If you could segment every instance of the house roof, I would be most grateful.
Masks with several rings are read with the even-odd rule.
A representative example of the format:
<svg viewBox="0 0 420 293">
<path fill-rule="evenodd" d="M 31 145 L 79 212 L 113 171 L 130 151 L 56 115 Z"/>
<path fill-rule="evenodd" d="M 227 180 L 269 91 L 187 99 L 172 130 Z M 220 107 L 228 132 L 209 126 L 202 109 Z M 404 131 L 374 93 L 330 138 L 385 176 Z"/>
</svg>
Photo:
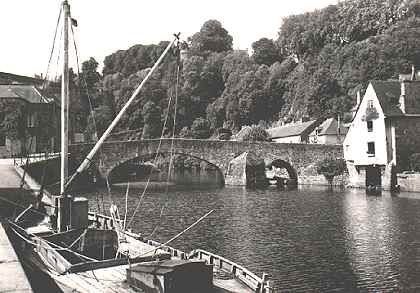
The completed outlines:
<svg viewBox="0 0 420 293">
<path fill-rule="evenodd" d="M 301 135 L 305 132 L 311 131 L 313 127 L 315 127 L 317 120 L 310 120 L 310 121 L 282 126 L 274 128 L 268 129 L 267 131 L 273 139 L 274 138 L 281 138 L 286 137 L 297 136 Z"/>
<path fill-rule="evenodd" d="M 371 83 L 374 89 L 385 116 L 400 116 L 405 115 L 398 106 L 399 102 L 399 98 L 401 93 L 401 83 L 398 81 L 372 81 Z"/>
<path fill-rule="evenodd" d="M 20 84 L 30 84 L 34 85 L 35 84 L 39 85 L 43 83 L 44 81 L 43 79 L 26 76 L 19 75 L 11 73 L 4 72 L 0 72 L 0 83 L 3 84 L 19 83 Z"/>
<path fill-rule="evenodd" d="M 34 86 L 30 85 L 23 85 L 7 84 L 5 85 L 0 85 L 0 99 L 11 98 L 13 99 L 20 98 L 30 103 L 49 103 L 53 101 L 53 99 L 48 98 L 41 94 L 39 90 L 37 90 Z"/>
<path fill-rule="evenodd" d="M 316 128 L 318 131 L 318 136 L 327 135 L 337 135 L 338 123 L 336 119 L 334 118 L 329 118 L 324 121 Z M 348 129 L 342 124 L 340 126 L 340 134 L 344 135 L 346 134 Z M 311 132 L 311 135 L 315 135 L 316 130 L 315 130 Z"/>
</svg>

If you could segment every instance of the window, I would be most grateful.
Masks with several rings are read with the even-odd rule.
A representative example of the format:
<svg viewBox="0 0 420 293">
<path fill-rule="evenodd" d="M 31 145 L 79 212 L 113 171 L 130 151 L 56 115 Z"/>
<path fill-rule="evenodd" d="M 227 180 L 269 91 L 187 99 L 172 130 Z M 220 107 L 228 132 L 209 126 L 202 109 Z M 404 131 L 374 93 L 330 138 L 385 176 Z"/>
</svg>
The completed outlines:
<svg viewBox="0 0 420 293">
<path fill-rule="evenodd" d="M 373 121 L 366 121 L 367 123 L 367 128 L 368 132 L 372 132 L 373 130 Z"/>
<path fill-rule="evenodd" d="M 374 108 L 373 104 L 373 100 L 368 100 L 367 104 L 367 108 Z"/>
<path fill-rule="evenodd" d="M 6 137 L 5 136 L 0 134 L 0 146 L 5 146 L 6 144 Z"/>
<path fill-rule="evenodd" d="M 30 114 L 28 114 L 27 119 L 27 127 L 30 128 L 35 127 L 36 125 L 36 114 L 34 113 Z"/>
<path fill-rule="evenodd" d="M 368 142 L 368 149 L 367 154 L 370 156 L 375 156 L 375 143 L 373 142 Z"/>
</svg>

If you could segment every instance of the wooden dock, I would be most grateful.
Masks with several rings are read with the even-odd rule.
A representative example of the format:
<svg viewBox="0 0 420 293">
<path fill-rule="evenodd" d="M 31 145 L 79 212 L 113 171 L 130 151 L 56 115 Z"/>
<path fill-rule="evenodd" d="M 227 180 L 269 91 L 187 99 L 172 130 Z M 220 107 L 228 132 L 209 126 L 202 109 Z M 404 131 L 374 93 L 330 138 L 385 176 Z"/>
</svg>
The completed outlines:
<svg viewBox="0 0 420 293">
<path fill-rule="evenodd" d="M 33 292 L 27 277 L 19 261 L 17 256 L 7 235 L 2 224 L 0 222 L 0 273 L 2 277 L 0 279 L 0 292 L 15 292 L 26 293 Z"/>
</svg>

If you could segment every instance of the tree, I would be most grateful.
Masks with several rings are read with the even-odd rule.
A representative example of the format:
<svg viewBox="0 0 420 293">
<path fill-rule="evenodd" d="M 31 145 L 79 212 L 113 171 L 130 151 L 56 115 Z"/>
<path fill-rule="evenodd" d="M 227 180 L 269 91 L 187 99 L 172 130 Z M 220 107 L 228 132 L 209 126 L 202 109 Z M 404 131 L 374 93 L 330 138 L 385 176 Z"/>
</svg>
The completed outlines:
<svg viewBox="0 0 420 293">
<path fill-rule="evenodd" d="M 269 66 L 276 62 L 277 61 L 281 61 L 281 58 L 280 53 L 273 40 L 271 39 L 265 38 L 261 38 L 261 39 L 257 41 L 252 44 L 253 53 L 252 57 L 257 64 L 264 64 Z"/>
<path fill-rule="evenodd" d="M 142 113 L 142 114 L 144 122 L 142 138 L 146 139 L 151 138 L 155 138 L 160 136 L 161 128 L 160 115 L 161 111 L 160 107 L 156 105 L 153 101 L 149 101 L 143 106 Z"/>
<path fill-rule="evenodd" d="M 256 125 L 252 125 L 247 132 L 243 135 L 242 140 L 245 141 L 270 141 L 271 139 L 270 135 L 269 134 L 265 129 L 260 126 Z"/>
<path fill-rule="evenodd" d="M 195 119 L 191 127 L 191 133 L 193 138 L 198 139 L 208 139 L 210 136 L 210 124 L 206 119 L 202 118 L 198 118 L 196 119 Z"/>
<path fill-rule="evenodd" d="M 25 102 L 18 100 L 0 100 L 0 111 L 1 115 L 0 124 L 0 130 L 2 134 L 9 138 L 14 139 L 23 138 L 25 135 L 24 114 L 25 106 Z"/>
<path fill-rule="evenodd" d="M 99 63 L 92 57 L 90 57 L 89 60 L 83 62 L 82 65 L 81 75 L 84 80 L 86 84 L 82 86 L 86 86 L 87 90 L 92 90 L 95 86 L 96 83 L 99 82 L 101 76 L 100 75 L 97 71 L 97 70 Z"/>
<path fill-rule="evenodd" d="M 319 161 L 316 165 L 317 173 L 320 174 L 324 175 L 330 185 L 332 185 L 334 177 L 337 176 L 342 175 L 347 169 L 345 160 L 343 159 L 326 158 L 325 160 Z"/>
<path fill-rule="evenodd" d="M 411 170 L 418 172 L 420 172 L 420 153 L 412 153 L 414 154 L 410 155 L 409 161 L 410 161 Z"/>
<path fill-rule="evenodd" d="M 107 128 L 111 122 L 113 118 L 114 114 L 112 110 L 108 105 L 102 105 L 97 108 L 89 115 L 88 120 L 87 126 L 85 131 L 85 135 L 95 140 L 99 138 Z"/>
<path fill-rule="evenodd" d="M 227 30 L 223 28 L 221 23 L 216 20 L 209 20 L 204 23 L 199 32 L 195 34 L 190 38 L 192 52 L 201 53 L 208 51 L 215 52 L 220 52 L 232 50 L 233 37 L 229 35 Z"/>
</svg>

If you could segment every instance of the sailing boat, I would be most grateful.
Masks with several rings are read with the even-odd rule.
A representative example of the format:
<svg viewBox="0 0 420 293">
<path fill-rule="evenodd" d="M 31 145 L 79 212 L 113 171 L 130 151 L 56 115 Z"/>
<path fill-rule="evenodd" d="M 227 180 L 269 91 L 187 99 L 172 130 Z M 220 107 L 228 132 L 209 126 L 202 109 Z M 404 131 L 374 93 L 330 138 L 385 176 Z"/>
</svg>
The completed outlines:
<svg viewBox="0 0 420 293">
<path fill-rule="evenodd" d="M 126 231 L 118 215 L 118 207 L 111 205 L 110 216 L 89 213 L 87 199 L 70 195 L 67 190 L 76 176 L 85 170 L 100 147 L 153 72 L 178 39 L 178 34 L 170 43 L 114 120 L 77 170 L 68 180 L 67 162 L 69 81 L 68 56 L 68 37 L 70 14 L 70 7 L 67 0 L 62 3 L 64 34 L 64 49 L 61 98 L 61 157 L 60 194 L 52 197 L 50 203 L 52 211 L 49 223 L 45 222 L 37 225 L 23 225 L 20 220 L 29 209 L 20 214 L 14 221 L 9 221 L 9 228 L 14 232 L 20 248 L 19 252 L 24 264 L 37 268 L 41 273 L 53 280 L 63 292 L 160 292 L 169 293 L 173 292 L 186 293 L 235 292 L 272 292 L 268 283 L 266 275 L 260 278 L 243 267 L 217 255 L 201 250 L 195 250 L 188 254 L 170 247 L 167 244 L 187 231 L 209 215 L 211 211 L 199 219 L 192 225 L 163 244 L 144 239 L 139 235 Z"/>
</svg>

